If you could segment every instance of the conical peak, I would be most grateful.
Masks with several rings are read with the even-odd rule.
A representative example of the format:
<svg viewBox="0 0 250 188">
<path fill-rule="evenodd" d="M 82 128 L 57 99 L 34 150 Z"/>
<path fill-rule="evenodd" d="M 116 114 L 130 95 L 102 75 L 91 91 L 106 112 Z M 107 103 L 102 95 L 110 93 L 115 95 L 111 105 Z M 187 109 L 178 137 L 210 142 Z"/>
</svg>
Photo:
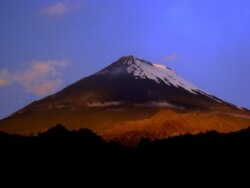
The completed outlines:
<svg viewBox="0 0 250 188">
<path fill-rule="evenodd" d="M 140 66 L 142 64 L 147 64 L 151 66 L 153 66 L 153 64 L 149 62 L 142 59 L 140 59 L 132 55 L 127 55 L 129 56 L 124 56 L 117 60 L 116 63 L 121 65 L 130 66 Z"/>
<path fill-rule="evenodd" d="M 136 57 L 132 55 L 130 55 L 126 56 L 120 57 L 128 60 L 130 60 L 136 59 Z"/>
<path fill-rule="evenodd" d="M 142 59 L 137 58 L 131 55 L 127 56 L 124 56 L 119 59 L 115 62 L 101 71 L 96 74 L 101 75 L 113 75 L 117 76 L 122 75 L 126 75 L 133 76 L 135 79 L 140 80 L 150 80 L 154 81 L 158 84 L 165 84 L 169 86 L 181 87 L 182 88 L 196 95 L 199 90 L 199 89 L 190 83 L 186 81 L 177 75 L 175 72 L 168 68 L 163 65 L 155 64 L 153 64 L 149 62 Z"/>
<path fill-rule="evenodd" d="M 135 64 L 135 62 L 137 58 L 135 56 L 131 55 L 127 56 L 124 56 L 122 57 L 117 61 L 123 64 Z"/>
</svg>

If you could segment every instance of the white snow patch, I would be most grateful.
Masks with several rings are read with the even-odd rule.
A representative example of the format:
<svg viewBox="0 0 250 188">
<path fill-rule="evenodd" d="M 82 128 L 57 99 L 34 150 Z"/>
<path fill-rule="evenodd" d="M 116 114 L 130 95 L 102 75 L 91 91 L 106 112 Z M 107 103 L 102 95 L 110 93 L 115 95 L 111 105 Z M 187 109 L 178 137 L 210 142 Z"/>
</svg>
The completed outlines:
<svg viewBox="0 0 250 188">
<path fill-rule="evenodd" d="M 172 85 L 176 87 L 180 87 L 196 95 L 199 90 L 197 87 L 186 81 L 179 76 L 173 71 L 169 69 L 163 65 L 157 64 L 152 64 L 144 62 L 136 58 L 135 57 L 132 63 L 130 59 L 127 63 L 128 67 L 127 68 L 128 73 L 132 74 L 136 77 L 143 79 L 147 78 L 153 80 L 157 83 L 159 84 L 162 82 L 169 86 Z"/>
<path fill-rule="evenodd" d="M 154 66 L 162 69 L 167 69 L 166 66 L 159 64 L 153 64 Z"/>
<path fill-rule="evenodd" d="M 206 95 L 210 98 L 219 103 L 223 103 L 223 102 L 213 97 L 212 97 L 209 95 L 205 93 L 205 95 Z"/>
<path fill-rule="evenodd" d="M 246 110 L 242 107 L 238 106 L 235 107 L 241 110 L 245 111 Z"/>
</svg>

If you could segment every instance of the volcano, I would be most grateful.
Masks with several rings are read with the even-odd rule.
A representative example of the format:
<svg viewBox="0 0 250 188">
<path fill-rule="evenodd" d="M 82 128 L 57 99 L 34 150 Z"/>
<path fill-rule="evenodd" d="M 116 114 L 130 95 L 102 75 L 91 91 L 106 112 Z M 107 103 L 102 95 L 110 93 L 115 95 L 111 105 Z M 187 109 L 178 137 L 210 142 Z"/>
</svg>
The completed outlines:
<svg viewBox="0 0 250 188">
<path fill-rule="evenodd" d="M 182 78 L 169 68 L 158 64 L 153 64 L 147 61 L 131 56 L 124 56 L 102 70 L 90 76 L 80 80 L 60 91 L 41 100 L 34 102 L 4 119 L 0 121 L 0 130 L 11 133 L 26 134 L 35 134 L 46 130 L 59 123 L 71 130 L 75 130 L 81 128 L 89 128 L 108 140 L 116 140 L 126 144 L 131 144 L 138 143 L 141 138 L 147 138 L 151 140 L 190 133 L 194 134 L 211 130 L 215 130 L 219 132 L 225 133 L 239 130 L 250 126 L 250 112 L 246 109 L 233 105 L 205 92 Z"/>
</svg>

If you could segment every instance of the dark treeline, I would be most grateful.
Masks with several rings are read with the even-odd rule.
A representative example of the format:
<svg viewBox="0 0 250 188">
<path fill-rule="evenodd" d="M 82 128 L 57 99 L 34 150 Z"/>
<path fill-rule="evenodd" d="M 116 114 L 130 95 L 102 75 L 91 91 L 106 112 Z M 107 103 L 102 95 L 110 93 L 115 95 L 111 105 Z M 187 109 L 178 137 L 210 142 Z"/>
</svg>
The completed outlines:
<svg viewBox="0 0 250 188">
<path fill-rule="evenodd" d="M 27 183 L 34 179 L 38 183 L 49 181 L 53 181 L 57 183 L 62 183 L 70 179 L 70 184 L 77 182 L 85 186 L 89 182 L 95 184 L 114 183 L 117 188 L 116 180 L 120 180 L 121 185 L 127 182 L 129 186 L 135 184 L 130 182 L 136 180 L 142 185 L 153 180 L 155 186 L 160 181 L 169 186 L 171 181 L 176 185 L 190 183 L 192 186 L 195 182 L 200 185 L 199 181 L 211 182 L 219 180 L 228 181 L 235 178 L 228 178 L 240 173 L 246 175 L 248 180 L 250 165 L 249 166 L 250 134 L 250 128 L 236 133 L 224 134 L 219 134 L 215 132 L 209 132 L 204 134 L 194 135 L 188 135 L 150 142 L 144 138 L 138 146 L 133 148 L 124 146 L 114 142 L 106 142 L 100 137 L 88 129 L 84 129 L 77 131 L 69 131 L 60 125 L 58 125 L 35 137 L 31 136 L 26 137 L 18 135 L 11 135 L 0 132 L 0 153 L 1 177 L 1 181 L 8 180 L 8 184 L 13 183 L 20 183 L 12 177 L 24 177 L 22 180 Z M 222 179 L 223 174 L 226 178 Z"/>
<path fill-rule="evenodd" d="M 137 147 L 127 147 L 115 142 L 107 142 L 90 130 L 86 129 L 81 129 L 77 131 L 69 131 L 61 125 L 58 125 L 45 132 L 40 133 L 36 136 L 29 136 L 13 135 L 0 132 L 0 149 L 11 149 L 11 152 L 19 152 L 19 156 L 25 149 L 29 149 L 29 151 L 44 153 L 49 151 L 51 153 L 65 153 L 78 154 L 85 158 L 96 158 L 129 159 L 145 159 L 170 157 L 173 153 L 180 152 L 186 156 L 193 150 L 198 150 L 201 152 L 208 152 L 212 150 L 219 152 L 234 152 L 237 150 L 241 150 L 244 148 L 248 151 L 250 148 L 250 128 L 233 133 L 225 134 L 220 134 L 214 131 L 209 132 L 196 135 L 186 135 L 159 140 L 151 142 L 146 139 L 142 140 Z"/>
<path fill-rule="evenodd" d="M 69 131 L 61 125 L 58 125 L 45 132 L 38 134 L 38 136 L 28 136 L 12 135 L 0 132 L 0 161 L 2 172 L 10 171 L 10 175 L 14 173 L 19 175 L 23 173 L 24 169 L 30 173 L 37 172 L 45 172 L 52 175 L 57 174 L 61 175 L 74 173 L 80 175 L 83 173 L 87 174 L 91 173 L 95 177 L 97 173 L 103 175 L 107 175 L 111 172 L 119 176 L 119 172 L 129 172 L 137 175 L 142 173 L 147 174 L 150 168 L 155 170 L 150 170 L 150 174 L 159 173 L 159 169 L 164 172 L 178 177 L 181 174 L 190 174 L 191 170 L 200 175 L 200 172 L 209 170 L 220 175 L 221 170 L 231 173 L 233 168 L 242 169 L 246 170 L 250 169 L 250 157 L 249 153 L 250 149 L 250 128 L 235 133 L 225 134 L 219 134 L 214 131 L 196 135 L 187 135 L 160 140 L 151 142 L 144 138 L 137 147 L 127 147 L 115 142 L 107 142 L 91 131 L 87 129 L 83 129 L 76 131 Z"/>
</svg>

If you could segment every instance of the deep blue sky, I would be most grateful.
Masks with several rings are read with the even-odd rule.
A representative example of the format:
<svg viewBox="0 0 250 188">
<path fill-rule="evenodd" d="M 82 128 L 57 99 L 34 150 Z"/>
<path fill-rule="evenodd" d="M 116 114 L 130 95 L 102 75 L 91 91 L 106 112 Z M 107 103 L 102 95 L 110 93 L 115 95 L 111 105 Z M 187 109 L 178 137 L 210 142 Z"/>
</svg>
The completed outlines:
<svg viewBox="0 0 250 188">
<path fill-rule="evenodd" d="M 34 0 L 0 0 L 0 118 L 6 116 L 31 102 L 61 89 L 69 84 L 95 72 L 111 63 L 121 56 L 132 54 L 138 57 L 157 63 L 165 64 L 173 69 L 180 75 L 204 90 L 232 103 L 250 108 L 250 10 L 250 0 L 244 0 Z"/>
</svg>

